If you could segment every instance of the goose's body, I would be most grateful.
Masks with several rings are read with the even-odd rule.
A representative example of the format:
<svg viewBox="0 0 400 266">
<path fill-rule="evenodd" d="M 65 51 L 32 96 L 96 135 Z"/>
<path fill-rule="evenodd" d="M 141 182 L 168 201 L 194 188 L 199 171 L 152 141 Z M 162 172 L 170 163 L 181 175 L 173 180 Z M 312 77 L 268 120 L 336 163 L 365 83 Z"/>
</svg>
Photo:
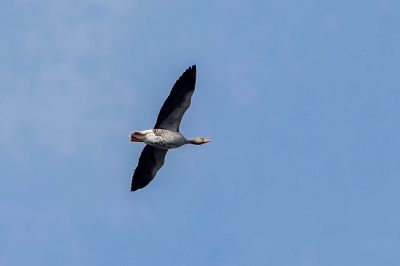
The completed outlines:
<svg viewBox="0 0 400 266">
<path fill-rule="evenodd" d="M 135 131 L 131 137 L 131 141 L 140 141 L 145 143 L 151 146 L 162 149 L 170 149 L 177 148 L 190 142 L 179 132 L 163 129 L 152 129 L 150 130 L 136 132 Z"/>
<path fill-rule="evenodd" d="M 138 165 L 133 174 L 131 186 L 131 191 L 143 188 L 154 178 L 159 169 L 163 166 L 166 154 L 169 149 L 177 148 L 187 144 L 192 144 L 199 145 L 210 142 L 205 138 L 197 138 L 189 140 L 184 137 L 179 131 L 180 123 L 185 112 L 190 107 L 191 97 L 195 89 L 196 73 L 196 66 L 189 67 L 176 82 L 161 109 L 156 122 L 154 129 L 134 132 L 131 135 L 131 142 L 143 142 L 147 144 L 141 154 Z"/>
</svg>

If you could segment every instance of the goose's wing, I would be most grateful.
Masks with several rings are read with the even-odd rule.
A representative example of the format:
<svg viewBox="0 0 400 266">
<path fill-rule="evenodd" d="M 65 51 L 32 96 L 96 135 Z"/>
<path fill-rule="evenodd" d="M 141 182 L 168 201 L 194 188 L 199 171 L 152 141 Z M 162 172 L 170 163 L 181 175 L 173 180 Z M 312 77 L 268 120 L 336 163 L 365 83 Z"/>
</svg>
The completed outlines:
<svg viewBox="0 0 400 266">
<path fill-rule="evenodd" d="M 183 116 L 185 112 L 189 107 L 191 102 L 191 98 L 193 93 L 195 89 L 196 75 L 196 65 L 192 65 L 194 66 L 189 67 L 176 82 L 173 87 L 169 95 L 162 106 L 158 116 L 157 121 L 154 128 L 160 128 L 175 131 L 179 131 L 179 127 Z"/>
<path fill-rule="evenodd" d="M 166 149 L 161 149 L 147 145 L 146 145 L 143 150 L 139 159 L 138 165 L 134 172 L 132 179 L 131 187 L 131 191 L 134 191 L 143 188 L 150 183 L 155 176 L 159 169 L 163 166 L 166 154 L 168 150 Z"/>
</svg>

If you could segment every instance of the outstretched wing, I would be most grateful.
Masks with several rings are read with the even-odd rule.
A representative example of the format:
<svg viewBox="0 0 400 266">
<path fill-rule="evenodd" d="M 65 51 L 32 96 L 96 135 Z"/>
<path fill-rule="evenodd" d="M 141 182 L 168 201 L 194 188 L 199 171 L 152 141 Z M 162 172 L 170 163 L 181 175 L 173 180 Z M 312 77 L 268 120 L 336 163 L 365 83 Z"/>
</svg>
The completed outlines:
<svg viewBox="0 0 400 266">
<path fill-rule="evenodd" d="M 195 88 L 196 76 L 196 65 L 192 65 L 194 66 L 189 67 L 176 82 L 173 87 L 169 95 L 165 101 L 160 111 L 154 128 L 160 128 L 175 131 L 179 131 L 179 127 L 183 116 L 186 111 L 189 107 L 191 102 L 191 98 Z"/>
<path fill-rule="evenodd" d="M 143 188 L 150 183 L 155 176 L 159 169 L 163 166 L 166 154 L 168 150 L 166 149 L 161 149 L 147 145 L 146 145 L 143 150 L 139 159 L 138 165 L 134 172 L 132 179 L 131 187 L 131 191 L 135 191 L 139 189 Z"/>
</svg>

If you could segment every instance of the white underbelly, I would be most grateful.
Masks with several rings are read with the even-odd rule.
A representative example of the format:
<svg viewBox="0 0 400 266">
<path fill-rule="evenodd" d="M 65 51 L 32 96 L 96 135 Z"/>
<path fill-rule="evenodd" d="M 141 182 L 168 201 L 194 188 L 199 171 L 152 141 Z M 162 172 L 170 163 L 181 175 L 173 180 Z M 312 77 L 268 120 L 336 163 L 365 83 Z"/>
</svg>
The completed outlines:
<svg viewBox="0 0 400 266">
<path fill-rule="evenodd" d="M 169 141 L 161 139 L 156 137 L 157 138 L 153 138 L 145 140 L 144 141 L 145 143 L 154 147 L 155 147 L 163 149 L 172 149 L 177 148 L 183 145 L 184 143 L 183 141 L 175 140 L 176 141 L 171 140 Z"/>
<path fill-rule="evenodd" d="M 163 149 L 170 149 L 177 148 L 185 144 L 185 139 L 183 136 L 176 134 L 166 134 L 163 136 L 157 135 L 153 132 L 149 134 L 148 134 L 142 138 L 142 141 L 151 146 Z"/>
</svg>

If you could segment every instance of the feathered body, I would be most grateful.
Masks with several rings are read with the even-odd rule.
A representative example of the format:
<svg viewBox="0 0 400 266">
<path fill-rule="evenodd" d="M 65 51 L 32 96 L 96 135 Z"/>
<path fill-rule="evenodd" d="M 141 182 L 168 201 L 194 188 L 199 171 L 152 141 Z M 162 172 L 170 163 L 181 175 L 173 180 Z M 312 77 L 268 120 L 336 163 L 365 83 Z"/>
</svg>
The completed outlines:
<svg viewBox="0 0 400 266">
<path fill-rule="evenodd" d="M 182 135 L 179 130 L 180 124 L 184 114 L 189 107 L 191 102 L 191 98 L 195 90 L 196 74 L 196 66 L 194 65 L 186 70 L 174 85 L 169 95 L 162 106 L 157 119 L 154 129 L 132 132 L 130 140 L 133 142 L 143 142 L 147 144 L 144 148 L 140 156 L 138 165 L 136 168 L 132 177 L 131 191 L 135 191 L 148 185 L 155 176 L 159 169 L 163 166 L 166 154 L 168 150 L 180 147 L 186 144 L 202 145 L 210 141 L 205 138 L 197 138 L 189 140 Z"/>
<path fill-rule="evenodd" d="M 179 132 L 163 129 L 152 129 L 148 130 L 142 131 L 132 133 L 134 137 L 149 145 L 162 149 L 171 149 L 180 147 L 185 144 L 190 142 Z"/>
</svg>

